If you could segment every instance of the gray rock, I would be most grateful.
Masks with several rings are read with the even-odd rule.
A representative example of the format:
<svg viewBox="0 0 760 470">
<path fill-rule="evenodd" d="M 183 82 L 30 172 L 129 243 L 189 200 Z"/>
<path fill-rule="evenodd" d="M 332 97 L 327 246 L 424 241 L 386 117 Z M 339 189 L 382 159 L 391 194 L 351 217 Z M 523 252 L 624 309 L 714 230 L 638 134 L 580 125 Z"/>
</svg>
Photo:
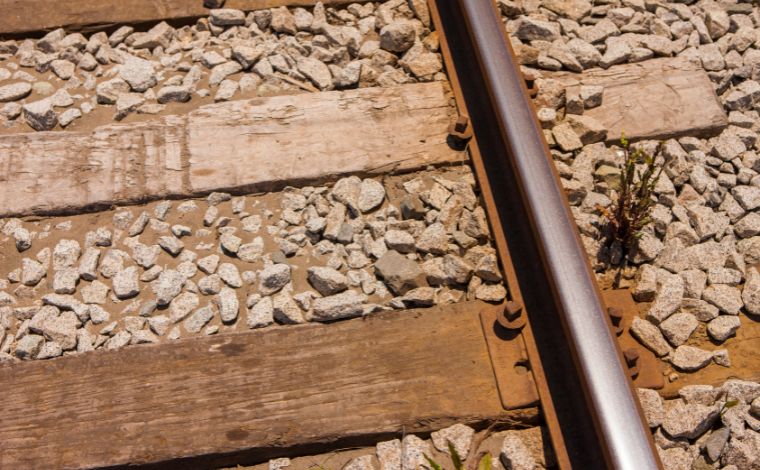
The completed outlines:
<svg viewBox="0 0 760 470">
<path fill-rule="evenodd" d="M 404 52 L 413 46 L 416 38 L 416 31 L 413 23 L 405 20 L 398 20 L 385 25 L 380 31 L 380 48 L 392 52 Z"/>
<path fill-rule="evenodd" d="M 191 88 L 184 86 L 164 86 L 157 92 L 157 99 L 158 103 L 164 104 L 172 102 L 188 102 L 191 98 Z"/>
<path fill-rule="evenodd" d="M 720 391 L 709 385 L 689 385 L 681 388 L 678 392 L 679 396 L 688 404 L 702 404 L 700 405 L 710 406 L 714 404 L 719 394 Z"/>
<path fill-rule="evenodd" d="M 118 77 L 99 83 L 96 88 L 96 92 L 97 102 L 100 104 L 115 104 L 120 94 L 127 93 L 130 91 L 130 87 L 127 82 L 120 78 Z"/>
<path fill-rule="evenodd" d="M 474 434 L 474 429 L 462 424 L 456 424 L 435 432 L 431 433 L 431 439 L 434 446 L 438 451 L 448 454 L 450 453 L 448 446 L 450 442 L 454 447 L 457 453 L 463 459 L 467 458 Z"/>
<path fill-rule="evenodd" d="M 744 403 L 749 403 L 753 401 L 758 397 L 760 397 L 760 383 L 749 381 L 734 379 L 729 379 L 724 382 L 720 389 L 720 390 L 725 396 L 738 399 Z"/>
<path fill-rule="evenodd" d="M 55 271 L 53 279 L 53 289 L 56 294 L 73 294 L 76 290 L 76 286 L 79 280 L 79 273 L 77 268 L 70 267 Z"/>
<path fill-rule="evenodd" d="M 656 354 L 661 357 L 670 353 L 672 349 L 658 328 L 647 320 L 635 317 L 632 322 L 630 329 L 631 334 L 645 346 Z"/>
<path fill-rule="evenodd" d="M 183 323 L 185 330 L 191 333 L 197 333 L 214 317 L 215 313 L 214 307 L 211 304 L 198 309 L 189 316 Z"/>
<path fill-rule="evenodd" d="M 21 359 L 32 359 L 39 353 L 45 341 L 43 336 L 31 334 L 27 334 L 17 342 L 15 352 L 16 356 Z"/>
<path fill-rule="evenodd" d="M 675 351 L 670 358 L 670 362 L 678 369 L 687 372 L 692 372 L 700 369 L 709 364 L 713 357 L 713 353 L 692 346 L 684 345 L 680 345 Z"/>
<path fill-rule="evenodd" d="M 291 269 L 289 265 L 282 263 L 277 263 L 263 269 L 259 274 L 259 292 L 263 295 L 270 295 L 277 292 L 290 282 L 291 278 Z"/>
<path fill-rule="evenodd" d="M 26 123 L 36 131 L 48 131 L 53 129 L 58 123 L 58 117 L 53 108 L 52 102 L 49 97 L 30 103 L 24 104 L 22 107 L 23 115 Z"/>
<path fill-rule="evenodd" d="M 169 305 L 176 296 L 179 295 L 187 279 L 182 274 L 175 270 L 171 269 L 168 269 L 161 272 L 161 273 L 157 279 L 151 283 L 152 292 L 156 295 L 156 299 L 159 306 Z"/>
<path fill-rule="evenodd" d="M 221 289 L 216 301 L 220 314 L 222 322 L 227 323 L 232 323 L 237 319 L 240 306 L 235 291 L 227 286 Z"/>
<path fill-rule="evenodd" d="M 328 296 L 345 291 L 348 287 L 348 279 L 338 271 L 328 267 L 310 267 L 307 271 L 307 278 L 310 284 L 323 296 Z"/>
<path fill-rule="evenodd" d="M 751 211 L 759 207 L 760 207 L 760 187 L 739 185 L 732 188 L 731 193 L 732 195 L 745 211 Z"/>
<path fill-rule="evenodd" d="M 158 245 L 171 255 L 175 257 L 181 253 L 184 248 L 184 243 L 176 237 L 172 236 L 160 236 L 157 241 Z"/>
<path fill-rule="evenodd" d="M 715 40 L 726 34 L 729 30 L 730 22 L 729 16 L 724 9 L 717 6 L 706 10 L 704 22 L 711 39 Z"/>
<path fill-rule="evenodd" d="M 82 289 L 82 299 L 85 304 L 105 304 L 106 302 L 107 295 L 110 289 L 108 286 L 97 280 L 94 280 Z"/>
<path fill-rule="evenodd" d="M 200 270 L 207 274 L 211 274 L 215 273 L 219 264 L 220 259 L 218 255 L 213 254 L 197 260 L 197 264 Z"/>
<path fill-rule="evenodd" d="M 555 140 L 563 152 L 570 152 L 581 149 L 584 146 L 579 137 L 572 127 L 568 122 L 564 122 L 552 128 L 552 134 Z"/>
<path fill-rule="evenodd" d="M 523 17 L 517 22 L 515 31 L 513 33 L 516 37 L 523 41 L 531 41 L 536 40 L 553 41 L 560 38 L 560 28 L 559 24 L 528 17 Z"/>
<path fill-rule="evenodd" d="M 273 316 L 275 320 L 282 324 L 298 324 L 303 323 L 306 321 L 301 310 L 291 296 L 289 292 L 285 291 L 280 291 L 272 297 Z"/>
<path fill-rule="evenodd" d="M 81 248 L 78 242 L 74 240 L 62 239 L 55 245 L 53 252 L 53 270 L 59 270 L 68 267 L 74 266 L 81 254 Z"/>
<path fill-rule="evenodd" d="M 276 459 L 269 460 L 268 466 L 269 470 L 280 470 L 287 467 L 291 465 L 291 460 L 288 458 L 280 458 Z"/>
<path fill-rule="evenodd" d="M 238 237 L 230 233 L 224 233 L 220 238 L 220 245 L 226 252 L 234 254 L 237 253 L 241 245 L 242 240 Z"/>
<path fill-rule="evenodd" d="M 372 461 L 372 455 L 364 455 L 355 458 L 348 462 L 341 470 L 375 470 Z"/>
<path fill-rule="evenodd" d="M 728 441 L 730 434 L 730 428 L 724 427 L 714 431 L 713 431 L 705 442 L 705 451 L 711 462 L 715 462 L 718 461 Z"/>
<path fill-rule="evenodd" d="M 77 108 L 73 108 L 65 111 L 58 116 L 59 123 L 63 127 L 67 127 L 72 122 L 76 119 L 82 118 L 82 112 Z"/>
<path fill-rule="evenodd" d="M 429 307 L 435 305 L 436 293 L 436 289 L 431 287 L 419 287 L 409 291 L 401 297 L 396 299 L 402 302 L 400 305 L 407 307 Z"/>
<path fill-rule="evenodd" d="M 392 229 L 385 232 L 384 239 L 385 243 L 388 248 L 389 249 L 397 251 L 401 253 L 407 253 L 414 252 L 416 248 L 415 245 L 415 240 L 413 236 L 406 231 L 400 230 Z"/>
<path fill-rule="evenodd" d="M 426 285 L 425 276 L 418 263 L 407 258 L 393 250 L 388 250 L 375 264 L 375 269 L 376 273 L 395 294 L 402 295 L 412 289 Z"/>
<path fill-rule="evenodd" d="M 234 9 L 225 8 L 223 9 L 214 9 L 210 10 L 210 16 L 209 18 L 211 23 L 217 26 L 237 26 L 245 24 L 245 14 L 243 11 Z"/>
<path fill-rule="evenodd" d="M 123 270 L 113 277 L 112 282 L 112 288 L 115 295 L 120 299 L 125 299 L 133 297 L 139 294 L 139 284 L 137 267 L 132 266 Z"/>
<path fill-rule="evenodd" d="M 242 45 L 237 45 L 232 48 L 232 57 L 240 63 L 243 68 L 247 70 L 259 60 L 264 52 L 263 48 L 250 47 Z"/>
<path fill-rule="evenodd" d="M 444 254 L 448 250 L 449 236 L 443 224 L 436 222 L 425 228 L 418 238 L 416 246 L 418 250 L 425 253 Z M 465 230 L 464 230 L 468 235 L 473 236 Z"/>
<path fill-rule="evenodd" d="M 679 402 L 675 402 L 668 410 L 663 421 L 662 428 L 670 436 L 674 438 L 684 437 L 688 439 L 696 439 L 706 432 L 712 425 L 718 417 L 718 411 L 715 407 L 696 404 L 687 404 Z"/>
<path fill-rule="evenodd" d="M 505 288 L 502 284 L 480 284 L 475 290 L 474 294 L 475 298 L 483 301 L 495 303 L 501 302 L 506 296 L 507 292 Z"/>
<path fill-rule="evenodd" d="M 222 81 L 231 75 L 238 73 L 242 70 L 242 66 L 237 62 L 233 61 L 229 61 L 224 63 L 213 68 L 209 77 L 209 86 L 215 86 L 219 85 Z"/>
<path fill-rule="evenodd" d="M 722 284 L 715 284 L 706 287 L 703 293 L 703 299 L 719 308 L 724 313 L 732 315 L 737 315 L 743 306 L 741 294 L 738 288 Z"/>
<path fill-rule="evenodd" d="M 606 41 L 606 49 L 600 61 L 600 67 L 607 68 L 613 65 L 625 62 L 632 56 L 633 52 L 630 45 L 625 39 L 618 37 L 609 37 Z"/>
<path fill-rule="evenodd" d="M 128 55 L 127 54 L 125 62 L 119 66 L 119 77 L 129 84 L 130 88 L 134 91 L 140 93 L 144 92 L 153 87 L 157 84 L 157 79 L 153 64 L 149 61 Z"/>
<path fill-rule="evenodd" d="M 108 350 L 112 350 L 119 349 L 129 344 L 133 336 L 127 331 L 119 331 L 113 336 L 105 342 L 104 347 Z"/>
<path fill-rule="evenodd" d="M 700 322 L 708 322 L 719 315 L 719 309 L 713 305 L 702 300 L 691 298 L 687 298 L 682 301 L 681 306 L 681 311 L 693 314 Z"/>
<path fill-rule="evenodd" d="M 365 294 L 351 290 L 342 293 L 320 298 L 314 299 L 312 306 L 313 310 L 313 319 L 319 321 L 327 321 L 358 316 L 361 316 L 363 312 L 363 304 L 368 298 Z"/>
<path fill-rule="evenodd" d="M 16 247 L 19 252 L 22 252 L 30 248 L 32 244 L 32 240 L 31 235 L 29 231 L 22 227 L 18 227 L 13 231 L 13 235 L 15 242 Z"/>
<path fill-rule="evenodd" d="M 648 424 L 650 428 L 656 428 L 660 426 L 664 419 L 665 413 L 662 399 L 657 391 L 649 389 L 638 388 L 637 391 L 639 400 L 642 406 Z"/>
<path fill-rule="evenodd" d="M 684 288 L 684 283 L 682 278 L 676 275 L 662 276 L 658 275 L 657 280 L 659 285 L 659 289 L 654 301 L 647 314 L 647 319 L 653 323 L 658 324 L 675 312 L 680 305 L 683 298 Z"/>
<path fill-rule="evenodd" d="M 0 86 L 0 102 L 7 102 L 20 100 L 28 96 L 32 91 L 32 87 L 30 83 L 24 82 L 21 82 L 8 85 Z"/>
<path fill-rule="evenodd" d="M 239 88 L 238 82 L 229 79 L 225 79 L 221 81 L 221 82 L 214 96 L 214 101 L 218 102 L 221 101 L 228 101 L 232 99 Z"/>
<path fill-rule="evenodd" d="M 722 342 L 735 335 L 736 330 L 740 327 L 741 323 L 738 316 L 728 315 L 722 315 L 710 321 L 710 322 L 707 326 L 707 333 L 716 341 Z"/>
<path fill-rule="evenodd" d="M 519 433 L 515 431 L 507 431 L 503 440 L 500 452 L 500 459 L 505 468 L 513 470 L 532 470 L 537 468 L 537 464 L 530 450 L 523 441 Z"/>
<path fill-rule="evenodd" d="M 199 290 L 201 294 L 206 295 L 213 295 L 217 294 L 221 291 L 224 286 L 223 282 L 219 276 L 215 274 L 213 274 L 202 278 L 199 280 L 198 285 Z"/>
<path fill-rule="evenodd" d="M 686 342 L 699 325 L 697 318 L 693 314 L 685 312 L 679 312 L 672 315 L 662 322 L 659 326 L 665 337 L 672 346 L 677 347 Z"/>
<path fill-rule="evenodd" d="M 59 344 L 63 350 L 70 350 L 76 348 L 77 336 L 77 327 L 81 325 L 79 320 L 73 312 L 67 311 L 56 317 L 52 316 L 47 318 L 42 325 L 42 332 L 46 338 Z"/>
<path fill-rule="evenodd" d="M 706 44 L 697 48 L 697 53 L 702 63 L 703 68 L 708 71 L 722 71 L 725 67 L 725 60 L 720 50 L 716 44 Z"/>
<path fill-rule="evenodd" d="M 192 311 L 198 307 L 200 300 L 197 295 L 191 292 L 182 292 L 171 302 L 169 310 L 169 318 L 173 323 L 177 323 L 187 317 Z"/>
<path fill-rule="evenodd" d="M 284 7 L 274 8 L 271 9 L 271 16 L 270 25 L 273 30 L 278 33 L 283 33 L 293 35 L 297 33 L 295 18 L 291 12 L 287 8 L 283 6 Z"/>
<path fill-rule="evenodd" d="M 217 273 L 220 277 L 224 283 L 233 288 L 240 288 L 243 284 L 239 271 L 236 266 L 230 263 L 221 263 L 218 268 Z"/>
<path fill-rule="evenodd" d="M 46 274 L 46 269 L 37 261 L 26 258 L 22 259 L 22 266 L 21 281 L 23 285 L 32 287 L 37 285 Z"/>
<path fill-rule="evenodd" d="M 383 203 L 386 194 L 385 189 L 382 184 L 372 179 L 364 179 L 361 184 L 357 202 L 358 209 L 363 213 L 369 212 L 377 208 Z"/>
<path fill-rule="evenodd" d="M 380 442 L 376 445 L 376 455 L 380 465 L 380 470 L 401 470 L 401 442 L 398 438 L 390 441 Z"/>
<path fill-rule="evenodd" d="M 755 212 L 751 212 L 734 224 L 734 231 L 737 236 L 741 238 L 746 238 L 753 237 L 760 234 L 760 214 Z"/>
<path fill-rule="evenodd" d="M 427 442 L 413 435 L 406 435 L 403 439 L 401 445 L 401 470 L 430 470 L 430 465 L 425 458 L 425 455 L 430 455 L 431 451 L 430 446 Z"/>
<path fill-rule="evenodd" d="M 747 278 L 743 288 L 741 297 L 745 308 L 748 312 L 754 315 L 760 315 L 760 275 L 755 267 L 749 267 L 747 271 Z"/>
<path fill-rule="evenodd" d="M 307 57 L 305 58 L 300 58 L 296 64 L 297 69 L 312 82 L 315 86 L 321 90 L 326 90 L 331 88 L 333 81 L 331 73 L 328 67 L 322 61 L 312 58 Z"/>
<path fill-rule="evenodd" d="M 240 246 L 237 252 L 237 257 L 243 261 L 252 263 L 257 261 L 263 255 L 264 251 L 264 243 L 262 237 L 255 237 L 251 243 L 244 244 Z"/>
<path fill-rule="evenodd" d="M 736 269 L 728 268 L 712 268 L 708 270 L 708 282 L 711 284 L 725 284 L 731 286 L 736 286 L 741 283 L 743 276 L 742 272 Z"/>
<path fill-rule="evenodd" d="M 474 268 L 466 261 L 460 257 L 452 254 L 448 254 L 443 257 L 442 268 L 445 274 L 445 279 L 446 283 L 452 285 L 468 283 L 473 272 Z"/>
<path fill-rule="evenodd" d="M 274 311 L 272 299 L 271 297 L 263 297 L 254 305 L 249 308 L 246 321 L 248 328 L 259 328 L 271 325 L 274 321 L 273 313 Z"/>
</svg>

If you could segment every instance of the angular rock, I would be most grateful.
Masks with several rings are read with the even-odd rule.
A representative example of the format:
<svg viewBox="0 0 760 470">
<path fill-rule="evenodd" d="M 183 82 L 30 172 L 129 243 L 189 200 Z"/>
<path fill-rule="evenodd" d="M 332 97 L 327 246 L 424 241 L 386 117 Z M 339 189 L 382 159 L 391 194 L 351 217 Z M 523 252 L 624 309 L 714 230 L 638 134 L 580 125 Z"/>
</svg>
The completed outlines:
<svg viewBox="0 0 760 470">
<path fill-rule="evenodd" d="M 30 103 L 24 104 L 22 107 L 23 115 L 26 123 L 36 131 L 48 131 L 53 129 L 58 123 L 58 117 L 53 108 L 52 102 L 49 97 Z"/>
<path fill-rule="evenodd" d="M 392 52 L 404 52 L 413 46 L 416 38 L 416 31 L 413 24 L 409 21 L 402 20 L 398 20 L 385 25 L 380 31 L 380 48 Z"/>
<path fill-rule="evenodd" d="M 312 311 L 313 319 L 317 321 L 328 321 L 359 316 L 363 315 L 363 304 L 369 299 L 365 294 L 351 290 L 342 293 L 315 299 L 312 304 L 313 313 Z"/>
<path fill-rule="evenodd" d="M 706 432 L 712 425 L 718 417 L 718 410 L 714 407 L 695 404 L 686 404 L 677 402 L 670 407 L 665 416 L 662 426 L 663 430 L 670 436 L 674 438 L 684 437 L 688 439 L 696 439 Z"/>
<path fill-rule="evenodd" d="M 168 305 L 181 291 L 186 282 L 186 278 L 176 270 L 168 269 L 161 272 L 161 273 L 157 279 L 150 284 L 153 292 L 156 296 L 156 300 L 159 306 Z"/>
<path fill-rule="evenodd" d="M 637 389 L 638 397 L 643 409 L 648 424 L 650 428 L 656 428 L 660 426 L 664 419 L 665 413 L 663 405 L 663 401 L 658 392 L 654 390 L 640 388 Z"/>
<path fill-rule="evenodd" d="M 345 291 L 348 287 L 348 279 L 337 270 L 327 267 L 310 267 L 307 271 L 307 278 L 310 284 L 323 296 L 330 296 Z"/>
<path fill-rule="evenodd" d="M 239 312 L 239 302 L 236 294 L 234 290 L 228 287 L 225 287 L 221 289 L 216 301 L 220 314 L 221 319 L 223 323 L 231 323 L 236 320 Z"/>
<path fill-rule="evenodd" d="M 673 350 L 665 339 L 658 327 L 646 320 L 636 317 L 632 321 L 630 329 L 631 334 L 637 339 L 646 347 L 656 354 L 661 357 L 667 355 Z"/>
<path fill-rule="evenodd" d="M 724 313 L 732 315 L 737 315 L 743 306 L 742 296 L 738 288 L 722 284 L 715 284 L 706 287 L 703 293 L 703 299 L 719 308 Z"/>
<path fill-rule="evenodd" d="M 259 292 L 263 295 L 270 295 L 277 292 L 290 282 L 291 278 L 291 269 L 289 265 L 282 263 L 276 263 L 263 269 L 259 274 Z"/>
<path fill-rule="evenodd" d="M 208 305 L 198 309 L 183 322 L 184 329 L 191 333 L 197 333 L 215 316 L 215 311 L 212 305 Z"/>
<path fill-rule="evenodd" d="M 675 347 L 679 346 L 686 342 L 699 325 L 697 318 L 693 314 L 684 312 L 677 312 L 659 324 L 660 329 L 669 343 Z"/>
<path fill-rule="evenodd" d="M 707 326 L 707 331 L 711 338 L 717 341 L 722 342 L 735 335 L 736 330 L 741 326 L 741 322 L 738 316 L 730 315 L 722 315 L 709 322 Z"/>
<path fill-rule="evenodd" d="M 125 299 L 133 297 L 139 294 L 139 284 L 137 267 L 132 266 L 123 270 L 113 277 L 112 282 L 112 289 L 115 295 L 120 299 Z"/>
<path fill-rule="evenodd" d="M 425 276 L 418 263 L 407 258 L 393 250 L 388 250 L 375 264 L 375 272 L 395 294 L 402 295 L 412 289 L 426 285 Z"/>
<path fill-rule="evenodd" d="M 709 364 L 713 357 L 713 353 L 692 346 L 684 345 L 680 345 L 672 355 L 670 360 L 673 365 L 680 370 L 687 372 L 692 372 L 700 369 Z"/>
<path fill-rule="evenodd" d="M 474 434 L 474 430 L 468 426 L 461 424 L 454 425 L 435 432 L 431 433 L 431 439 L 436 449 L 449 455 L 449 442 L 453 445 L 459 456 L 463 459 L 467 458 Z"/>
</svg>

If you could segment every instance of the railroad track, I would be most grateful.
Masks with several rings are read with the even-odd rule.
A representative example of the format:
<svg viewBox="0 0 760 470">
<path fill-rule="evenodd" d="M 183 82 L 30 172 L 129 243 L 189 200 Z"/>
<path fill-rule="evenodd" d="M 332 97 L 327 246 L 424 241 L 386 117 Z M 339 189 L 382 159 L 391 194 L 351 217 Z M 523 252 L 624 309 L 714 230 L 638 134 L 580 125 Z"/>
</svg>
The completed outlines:
<svg viewBox="0 0 760 470">
<path fill-rule="evenodd" d="M 217 468 L 254 464 L 274 469 L 327 468 L 398 470 L 431 466 L 422 453 L 447 462 L 446 438 L 451 440 L 473 469 L 480 451 L 490 450 L 506 468 L 617 469 L 704 468 L 755 468 L 760 462 L 757 310 L 757 189 L 751 65 L 721 76 L 732 51 L 750 56 L 755 8 L 657 5 L 593 8 L 583 0 L 525 5 L 485 0 L 372 2 L 247 0 L 180 2 L 73 0 L 67 3 L 0 1 L 7 13 L 0 20 L 0 156 L 2 233 L 0 308 L 0 468 Z M 655 140 L 666 140 L 658 157 L 669 185 L 656 186 L 653 221 L 638 239 L 628 267 L 616 270 L 603 240 L 599 207 L 611 204 L 621 159 L 611 148 L 623 132 L 646 148 Z M 690 24 L 698 47 L 690 57 L 675 39 L 626 38 L 641 45 L 634 50 L 615 43 L 622 27 L 643 19 L 680 32 Z M 614 273 L 623 289 L 609 289 Z"/>
</svg>

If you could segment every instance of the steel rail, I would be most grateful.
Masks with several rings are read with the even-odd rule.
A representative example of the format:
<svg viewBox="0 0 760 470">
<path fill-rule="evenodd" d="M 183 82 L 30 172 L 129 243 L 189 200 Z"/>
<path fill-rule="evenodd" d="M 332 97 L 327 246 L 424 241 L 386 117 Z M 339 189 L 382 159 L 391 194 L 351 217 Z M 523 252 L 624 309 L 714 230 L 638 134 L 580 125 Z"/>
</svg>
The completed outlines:
<svg viewBox="0 0 760 470">
<path fill-rule="evenodd" d="M 460 87 L 480 151 L 486 156 L 475 163 L 481 186 L 492 192 L 504 236 L 510 246 L 511 258 L 520 275 L 517 288 L 523 298 L 550 396 L 542 393 L 541 400 L 549 420 L 558 419 L 559 427 L 550 425 L 553 440 L 562 468 L 644 470 L 662 468 L 618 346 L 563 191 L 503 25 L 492 0 L 431 0 L 442 35 L 450 74 L 458 77 L 451 82 Z"/>
</svg>

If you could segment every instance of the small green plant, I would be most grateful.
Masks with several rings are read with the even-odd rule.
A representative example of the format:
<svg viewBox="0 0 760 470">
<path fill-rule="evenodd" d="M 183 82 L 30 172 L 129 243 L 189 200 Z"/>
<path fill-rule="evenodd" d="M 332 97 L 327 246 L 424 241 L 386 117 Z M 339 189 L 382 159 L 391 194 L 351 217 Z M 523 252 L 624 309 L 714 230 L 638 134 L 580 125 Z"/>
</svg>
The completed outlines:
<svg viewBox="0 0 760 470">
<path fill-rule="evenodd" d="M 660 145 L 652 156 L 641 148 L 631 148 L 629 141 L 622 135 L 620 141 L 625 157 L 624 165 L 621 171 L 617 199 L 610 208 L 597 207 L 607 221 L 609 231 L 610 245 L 617 242 L 622 250 L 622 261 L 627 256 L 636 240 L 641 237 L 641 231 L 651 220 L 649 216 L 654 202 L 653 191 L 663 169 L 655 160 L 655 156 L 659 151 Z M 637 165 L 644 165 L 643 171 L 637 169 Z"/>
<path fill-rule="evenodd" d="M 466 470 L 464 462 L 451 441 L 448 441 L 448 447 L 452 462 L 453 468 L 455 470 Z M 478 464 L 478 470 L 492 470 L 492 457 L 487 451 L 481 458 Z M 443 467 L 426 454 L 423 454 L 433 470 L 443 470 Z"/>
<path fill-rule="evenodd" d="M 731 408 L 735 407 L 739 404 L 739 400 L 737 399 L 731 399 L 729 400 L 728 400 L 723 404 L 719 413 L 721 417 L 722 416 Z"/>
</svg>

